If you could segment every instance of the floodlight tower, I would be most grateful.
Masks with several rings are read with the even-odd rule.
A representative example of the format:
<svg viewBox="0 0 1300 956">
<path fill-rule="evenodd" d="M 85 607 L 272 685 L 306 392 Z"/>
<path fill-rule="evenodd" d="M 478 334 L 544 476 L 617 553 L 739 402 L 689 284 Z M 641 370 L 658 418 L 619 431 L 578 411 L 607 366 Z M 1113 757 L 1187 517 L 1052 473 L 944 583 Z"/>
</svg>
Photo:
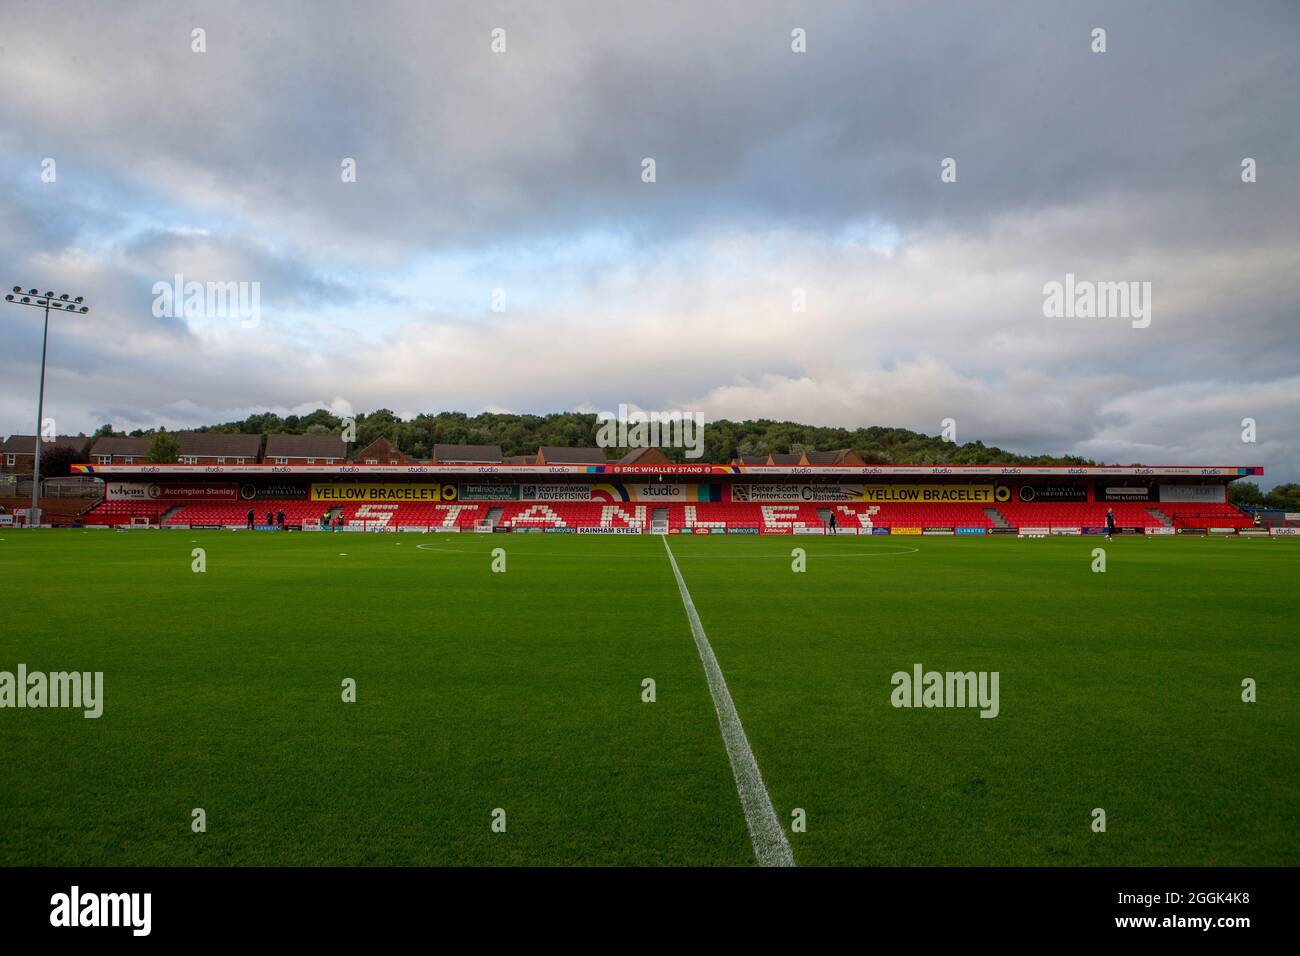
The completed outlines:
<svg viewBox="0 0 1300 956">
<path fill-rule="evenodd" d="M 39 506 L 40 471 L 43 418 L 43 398 L 50 309 L 63 310 L 82 315 L 88 314 L 89 309 L 81 296 L 71 297 L 67 292 L 55 297 L 55 293 L 47 290 L 43 295 L 33 288 L 24 293 L 20 286 L 13 286 L 11 294 L 5 294 L 5 302 L 44 309 L 44 325 L 38 397 L 37 425 L 34 440 L 34 465 L 31 509 L 29 513 L 28 526 L 39 525 L 41 516 Z"/>
</svg>

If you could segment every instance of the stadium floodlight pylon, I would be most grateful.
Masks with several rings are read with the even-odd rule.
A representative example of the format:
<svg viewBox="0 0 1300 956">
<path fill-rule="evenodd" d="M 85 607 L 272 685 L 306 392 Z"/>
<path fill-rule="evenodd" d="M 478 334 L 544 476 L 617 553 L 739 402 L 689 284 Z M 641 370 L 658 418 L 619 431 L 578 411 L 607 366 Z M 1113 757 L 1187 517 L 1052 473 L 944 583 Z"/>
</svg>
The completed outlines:
<svg viewBox="0 0 1300 956">
<path fill-rule="evenodd" d="M 39 503 L 41 448 L 43 436 L 43 398 L 50 309 L 63 310 L 85 316 L 89 311 L 89 306 L 85 304 L 82 296 L 71 297 L 67 292 L 56 297 L 52 291 L 47 291 L 42 295 L 34 288 L 24 295 L 20 286 L 14 285 L 10 294 L 5 294 L 5 301 L 12 304 L 44 308 L 44 325 L 39 382 L 37 422 L 34 438 L 34 465 L 31 508 L 29 512 L 28 527 L 39 526 L 41 518 Z"/>
</svg>

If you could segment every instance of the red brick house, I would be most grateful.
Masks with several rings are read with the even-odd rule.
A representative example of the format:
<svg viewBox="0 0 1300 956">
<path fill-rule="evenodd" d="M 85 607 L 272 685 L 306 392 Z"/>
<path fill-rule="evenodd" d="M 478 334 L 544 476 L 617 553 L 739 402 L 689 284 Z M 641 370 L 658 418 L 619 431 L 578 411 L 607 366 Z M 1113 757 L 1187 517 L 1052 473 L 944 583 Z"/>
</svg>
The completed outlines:
<svg viewBox="0 0 1300 956">
<path fill-rule="evenodd" d="M 603 465 L 608 464 L 608 460 L 603 450 L 596 447 L 581 447 L 541 446 L 538 451 L 535 464 L 540 465 L 553 464 L 576 465 Z"/>
<path fill-rule="evenodd" d="M 805 451 L 803 464 L 814 466 L 865 466 L 865 462 L 857 453 L 850 449 L 841 449 L 830 451 Z"/>
<path fill-rule="evenodd" d="M 346 445 L 338 434 L 274 434 L 267 436 L 263 455 L 264 463 L 274 465 L 326 465 L 341 464 L 347 460 Z"/>
<path fill-rule="evenodd" d="M 634 448 L 616 463 L 623 465 L 669 465 L 673 463 L 664 452 L 658 447 Z"/>
<path fill-rule="evenodd" d="M 35 437 L 30 435 L 12 435 L 0 445 L 0 473 L 30 475 L 34 472 L 35 454 Z M 90 436 L 58 436 L 51 442 L 45 442 L 42 446 L 42 459 L 54 448 L 72 448 L 76 453 L 79 461 L 84 460 L 93 440 Z"/>
<path fill-rule="evenodd" d="M 435 444 L 431 461 L 432 464 L 458 465 L 481 464 L 503 464 L 502 448 L 498 445 L 475 445 Z"/>
<path fill-rule="evenodd" d="M 261 462 L 261 453 L 264 435 L 229 434 L 209 432 L 179 432 L 175 434 L 181 449 L 176 463 L 194 465 L 217 465 L 256 464 Z"/>
<path fill-rule="evenodd" d="M 89 451 L 89 460 L 91 464 L 107 465 L 138 464 L 146 461 L 152 439 L 147 437 L 103 437 L 95 440 Z"/>
<path fill-rule="evenodd" d="M 353 453 L 351 461 L 358 464 L 418 464 L 416 460 L 397 449 L 389 440 L 381 436 L 377 438 L 365 447 Z"/>
</svg>

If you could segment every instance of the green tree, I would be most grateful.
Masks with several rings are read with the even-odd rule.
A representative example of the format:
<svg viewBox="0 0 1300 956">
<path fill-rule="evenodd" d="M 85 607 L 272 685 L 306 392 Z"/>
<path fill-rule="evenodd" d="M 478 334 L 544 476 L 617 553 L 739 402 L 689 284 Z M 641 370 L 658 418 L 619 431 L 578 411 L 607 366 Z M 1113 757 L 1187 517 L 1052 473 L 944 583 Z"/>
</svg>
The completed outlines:
<svg viewBox="0 0 1300 956">
<path fill-rule="evenodd" d="M 161 430 L 152 440 L 147 456 L 147 462 L 155 464 L 174 463 L 178 460 L 180 452 L 179 440 L 172 434 Z"/>
<path fill-rule="evenodd" d="M 1290 483 L 1277 485 L 1264 496 L 1263 503 L 1266 507 L 1280 509 L 1288 511 L 1300 511 L 1300 484 Z"/>
<path fill-rule="evenodd" d="M 53 478 L 68 477 L 71 473 L 72 464 L 80 462 L 83 457 L 72 448 L 67 446 L 43 446 L 41 452 L 41 478 Z"/>
<path fill-rule="evenodd" d="M 1239 507 L 1257 507 L 1263 504 L 1263 496 L 1257 484 L 1253 482 L 1234 481 L 1228 485 L 1228 499 L 1230 503 Z"/>
</svg>

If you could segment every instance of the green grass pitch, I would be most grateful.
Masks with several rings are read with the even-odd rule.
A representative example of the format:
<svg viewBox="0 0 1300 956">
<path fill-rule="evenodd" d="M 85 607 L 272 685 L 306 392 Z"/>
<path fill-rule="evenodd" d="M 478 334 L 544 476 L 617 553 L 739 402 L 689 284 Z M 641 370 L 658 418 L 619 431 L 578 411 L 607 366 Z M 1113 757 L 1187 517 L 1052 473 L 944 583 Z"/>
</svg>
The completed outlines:
<svg viewBox="0 0 1300 956">
<path fill-rule="evenodd" d="M 74 710 L 0 709 L 0 865 L 411 864 L 753 864 L 755 859 L 703 671 L 661 539 L 655 536 L 459 535 L 182 532 L 24 532 L 0 531 L 0 577 L 5 591 L 0 670 L 104 672 L 104 715 L 95 721 Z M 1300 863 L 1300 542 L 1263 539 L 1048 539 L 672 537 L 670 541 L 799 865 L 1264 865 Z M 984 720 L 972 709 L 894 709 L 890 675 L 918 663 L 935 670 L 1000 672 L 1000 715 Z M 1107 549 L 1107 573 L 1092 573 L 1092 548 Z M 357 680 L 357 703 L 341 702 L 343 678 Z M 506 549 L 507 572 L 492 573 L 492 548 Z M 793 547 L 807 550 L 807 571 L 791 572 Z M 206 810 L 207 833 L 191 832 L 192 809 Z M 1243 703 L 1241 681 L 1257 680 L 1258 702 Z M 789 832 L 794 808 L 806 811 L 806 832 Z M 192 548 L 206 550 L 206 573 L 192 572 Z M 1106 810 L 1106 833 L 1092 832 L 1093 808 Z M 491 832 L 493 809 L 506 810 L 506 832 Z M 645 677 L 656 680 L 656 702 L 641 702 Z"/>
</svg>

